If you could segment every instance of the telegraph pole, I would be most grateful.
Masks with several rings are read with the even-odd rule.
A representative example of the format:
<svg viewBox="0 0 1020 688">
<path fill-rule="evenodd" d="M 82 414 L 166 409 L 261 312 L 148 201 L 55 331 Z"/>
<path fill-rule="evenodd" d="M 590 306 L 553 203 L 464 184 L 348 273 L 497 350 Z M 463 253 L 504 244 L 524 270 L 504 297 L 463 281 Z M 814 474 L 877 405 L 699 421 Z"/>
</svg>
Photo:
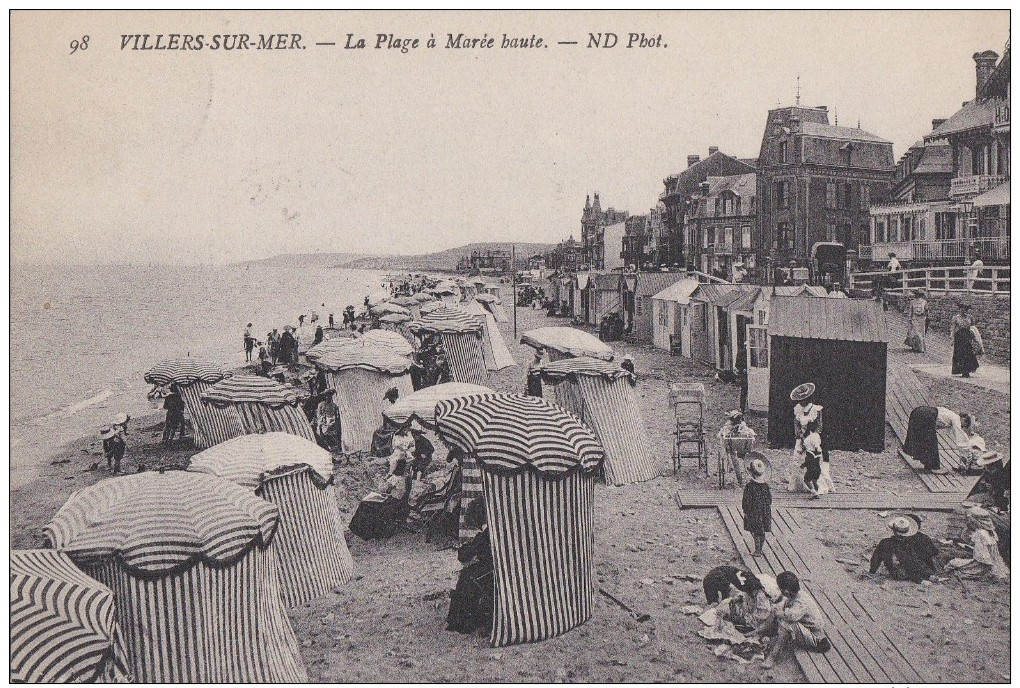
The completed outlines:
<svg viewBox="0 0 1020 688">
<path fill-rule="evenodd" d="M 516 276 L 515 244 L 512 244 L 511 257 L 512 294 L 513 308 L 513 318 L 514 340 L 516 343 L 517 339 L 517 311 Z"/>
</svg>

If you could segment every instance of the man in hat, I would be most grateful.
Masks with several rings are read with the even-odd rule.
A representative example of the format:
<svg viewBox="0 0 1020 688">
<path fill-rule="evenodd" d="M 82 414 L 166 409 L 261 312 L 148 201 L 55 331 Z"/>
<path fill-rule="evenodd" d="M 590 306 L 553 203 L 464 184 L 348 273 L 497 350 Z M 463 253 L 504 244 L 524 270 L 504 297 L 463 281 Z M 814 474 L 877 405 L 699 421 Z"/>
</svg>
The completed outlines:
<svg viewBox="0 0 1020 688">
<path fill-rule="evenodd" d="M 635 368 L 633 358 L 631 354 L 625 354 L 621 360 L 621 368 L 627 371 L 633 375 L 635 375 Z"/>
<path fill-rule="evenodd" d="M 722 449 L 737 478 L 738 485 L 743 486 L 744 480 L 742 465 L 742 461 L 747 452 L 751 447 L 756 436 L 755 432 L 744 422 L 742 412 L 738 410 L 731 410 L 727 415 L 727 420 L 721 428 L 717 436 L 721 441 Z"/>
<path fill-rule="evenodd" d="M 179 439 L 183 439 L 184 435 L 184 419 L 185 404 L 179 390 L 176 385 L 171 385 L 170 390 L 164 399 L 163 407 L 166 412 L 162 442 L 167 445 L 174 439 L 175 433 Z"/>
<path fill-rule="evenodd" d="M 893 580 L 906 580 L 919 583 L 936 574 L 939 570 L 937 559 L 940 550 L 930 537 L 920 531 L 920 521 L 914 514 L 895 517 L 887 523 L 893 535 L 881 540 L 874 551 L 870 561 L 870 574 L 876 574 L 883 565 Z"/>
<path fill-rule="evenodd" d="M 121 471 L 121 463 L 125 453 L 126 445 L 123 436 L 110 426 L 103 426 L 100 430 L 100 436 L 103 441 L 103 450 L 107 463 L 113 474 L 119 474 Z"/>
<path fill-rule="evenodd" d="M 321 393 L 325 396 L 319 403 L 316 409 L 316 431 L 321 445 L 327 449 L 339 448 L 341 444 L 341 427 L 339 413 L 339 409 L 334 400 L 335 390 L 327 389 Z"/>
</svg>

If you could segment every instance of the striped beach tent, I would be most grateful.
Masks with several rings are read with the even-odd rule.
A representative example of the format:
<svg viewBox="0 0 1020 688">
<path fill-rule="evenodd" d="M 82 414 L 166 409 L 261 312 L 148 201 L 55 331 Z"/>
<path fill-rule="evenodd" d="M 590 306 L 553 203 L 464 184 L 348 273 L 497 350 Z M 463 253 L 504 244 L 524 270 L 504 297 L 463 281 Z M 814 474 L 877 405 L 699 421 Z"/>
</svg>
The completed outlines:
<svg viewBox="0 0 1020 688">
<path fill-rule="evenodd" d="M 130 678 L 126 650 L 118 627 L 113 591 L 86 575 L 64 554 L 52 550 L 35 549 L 10 551 L 10 680 L 17 683 L 129 682 Z"/>
<path fill-rule="evenodd" d="M 545 363 L 538 368 L 543 385 L 543 397 L 573 414 L 594 431 L 604 448 L 605 460 L 603 465 L 606 482 L 612 485 L 620 485 L 649 480 L 658 476 L 647 431 L 641 416 L 633 384 L 635 378 L 631 373 L 614 364 L 588 357 L 580 357 Z"/>
<path fill-rule="evenodd" d="M 573 357 L 590 357 L 606 361 L 612 361 L 614 357 L 614 351 L 607 345 L 592 335 L 577 328 L 558 326 L 536 328 L 524 333 L 521 338 L 521 343 L 537 348 L 544 348 L 549 354 L 550 360 L 557 360 Z"/>
<path fill-rule="evenodd" d="M 165 361 L 155 366 L 146 373 L 144 378 L 147 383 L 162 386 L 175 385 L 179 390 L 194 428 L 194 441 L 197 448 L 206 448 L 240 435 L 244 432 L 239 419 L 233 410 L 206 406 L 200 401 L 201 394 L 212 385 L 231 376 L 232 372 L 216 364 L 192 358 L 184 358 Z"/>
<path fill-rule="evenodd" d="M 324 340 L 319 344 L 307 350 L 305 354 L 307 360 L 313 363 L 321 357 L 326 354 L 354 344 L 361 340 L 359 338 L 351 337 L 349 338 L 332 338 Z"/>
<path fill-rule="evenodd" d="M 104 480 L 74 493 L 43 530 L 53 548 L 69 556 L 82 571 L 109 588 L 115 596 L 117 619 L 126 646 L 130 671 L 137 682 L 304 682 L 308 680 L 296 638 L 280 597 L 275 551 L 270 545 L 278 525 L 278 507 L 237 484 L 212 476 L 180 471 L 146 472 Z"/>
<path fill-rule="evenodd" d="M 210 387 L 200 396 L 204 404 L 221 409 L 233 409 L 240 419 L 244 434 L 258 434 L 272 432 L 288 432 L 315 443 L 315 435 L 307 418 L 299 405 L 300 399 L 295 388 L 264 377 L 249 375 L 229 378 Z"/>
<path fill-rule="evenodd" d="M 389 388 L 396 388 L 402 397 L 414 391 L 409 372 L 412 362 L 387 348 L 375 345 L 345 347 L 316 360 L 316 366 L 326 372 L 328 386 L 336 391 L 335 399 L 340 415 L 343 448 L 345 452 L 364 451 L 370 449 L 374 430 L 378 427 L 380 414 L 385 404 L 384 397 Z"/>
<path fill-rule="evenodd" d="M 489 386 L 488 372 L 483 351 L 484 327 L 475 317 L 458 308 L 441 308 L 409 323 L 408 327 L 412 334 L 423 337 L 433 334 L 439 336 L 454 381 Z"/>
<path fill-rule="evenodd" d="M 291 434 L 275 432 L 262 435 L 244 435 L 192 456 L 188 470 L 217 476 L 249 489 L 280 508 L 280 521 L 273 545 L 280 576 L 280 591 L 283 604 L 288 608 L 297 607 L 349 582 L 353 575 L 353 560 L 343 535 L 346 525 L 340 513 L 333 484 L 331 453 L 313 443 Z"/>
<path fill-rule="evenodd" d="M 410 342 L 403 336 L 399 333 L 383 329 L 378 329 L 365 332 L 362 336 L 355 341 L 357 345 L 366 346 L 376 346 L 389 349 L 398 355 L 404 357 L 409 357 L 413 354 L 414 349 Z"/>
<path fill-rule="evenodd" d="M 591 618 L 593 603 L 593 508 L 595 473 L 604 458 L 597 438 L 574 417 L 541 398 L 496 393 L 458 398 L 438 403 L 435 418 L 442 441 L 457 447 L 476 460 L 481 470 L 495 573 L 494 621 L 490 641 L 495 646 L 537 641 L 559 636 Z"/>
<path fill-rule="evenodd" d="M 415 294 L 411 297 L 418 303 L 423 304 L 431 302 L 436 302 L 435 297 L 430 294 L 426 292 L 422 291 Z"/>
<path fill-rule="evenodd" d="M 473 300 L 461 305 L 465 311 L 474 316 L 483 326 L 483 357 L 488 371 L 495 371 L 517 365 L 496 323 L 494 316 L 479 302 Z"/>
<path fill-rule="evenodd" d="M 413 420 L 417 420 L 425 427 L 429 429 L 435 429 L 435 417 L 436 405 L 441 401 L 467 396 L 490 393 L 495 392 L 491 388 L 467 383 L 452 382 L 430 386 L 401 397 L 394 403 L 383 410 L 384 419 L 399 427 L 409 424 Z"/>
<path fill-rule="evenodd" d="M 423 302 L 419 309 L 420 313 L 423 317 L 426 314 L 433 312 L 441 308 L 448 308 L 449 306 L 437 300 Z"/>
<path fill-rule="evenodd" d="M 406 308 L 391 301 L 387 301 L 376 306 L 371 307 L 370 312 L 371 316 L 380 317 L 390 314 L 398 314 L 410 317 L 410 313 Z"/>
</svg>

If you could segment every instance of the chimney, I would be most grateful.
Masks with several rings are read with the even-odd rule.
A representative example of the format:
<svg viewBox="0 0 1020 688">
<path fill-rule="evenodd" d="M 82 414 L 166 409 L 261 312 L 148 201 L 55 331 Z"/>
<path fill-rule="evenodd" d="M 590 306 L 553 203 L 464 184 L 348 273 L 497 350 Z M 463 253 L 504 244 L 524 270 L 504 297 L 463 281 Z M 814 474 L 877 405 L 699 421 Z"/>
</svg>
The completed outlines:
<svg viewBox="0 0 1020 688">
<path fill-rule="evenodd" d="M 687 155 L 687 162 L 689 168 L 700 161 L 700 155 Z"/>
<path fill-rule="evenodd" d="M 700 184 L 700 192 L 702 196 L 707 197 L 709 194 L 709 190 L 710 186 L 709 182 L 705 181 Z"/>
<path fill-rule="evenodd" d="M 943 123 L 947 121 L 946 118 L 936 118 L 931 121 L 933 131 L 943 124 Z"/>
<path fill-rule="evenodd" d="M 981 91 L 992 71 L 999 56 L 994 51 L 988 50 L 983 52 L 974 54 L 973 58 L 976 64 L 976 90 L 975 88 L 976 97 L 980 97 Z"/>
<path fill-rule="evenodd" d="M 710 156 L 718 152 L 719 148 L 716 146 L 711 146 L 708 148 L 708 152 L 709 156 Z"/>
</svg>

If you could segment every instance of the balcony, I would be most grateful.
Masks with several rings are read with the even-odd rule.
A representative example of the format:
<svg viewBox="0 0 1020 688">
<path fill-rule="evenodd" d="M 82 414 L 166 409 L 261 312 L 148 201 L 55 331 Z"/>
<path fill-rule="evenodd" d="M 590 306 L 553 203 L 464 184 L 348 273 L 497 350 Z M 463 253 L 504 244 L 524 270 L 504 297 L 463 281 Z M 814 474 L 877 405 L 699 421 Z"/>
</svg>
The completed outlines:
<svg viewBox="0 0 1020 688">
<path fill-rule="evenodd" d="M 888 242 L 859 246 L 860 259 L 885 262 L 890 252 L 894 253 L 901 262 L 915 261 L 934 262 L 954 262 L 958 263 L 969 262 L 975 250 L 979 251 L 984 262 L 1008 260 L 1010 256 L 1010 244 L 1008 236 L 979 238 L 921 241 Z"/>
<path fill-rule="evenodd" d="M 734 255 L 734 244 L 730 243 L 716 243 L 714 244 L 710 244 L 709 248 L 711 253 L 715 255 Z"/>
<path fill-rule="evenodd" d="M 1008 181 L 1010 177 L 1002 175 L 973 175 L 975 176 L 958 177 L 951 180 L 950 197 L 972 196 L 990 190 Z"/>
</svg>

